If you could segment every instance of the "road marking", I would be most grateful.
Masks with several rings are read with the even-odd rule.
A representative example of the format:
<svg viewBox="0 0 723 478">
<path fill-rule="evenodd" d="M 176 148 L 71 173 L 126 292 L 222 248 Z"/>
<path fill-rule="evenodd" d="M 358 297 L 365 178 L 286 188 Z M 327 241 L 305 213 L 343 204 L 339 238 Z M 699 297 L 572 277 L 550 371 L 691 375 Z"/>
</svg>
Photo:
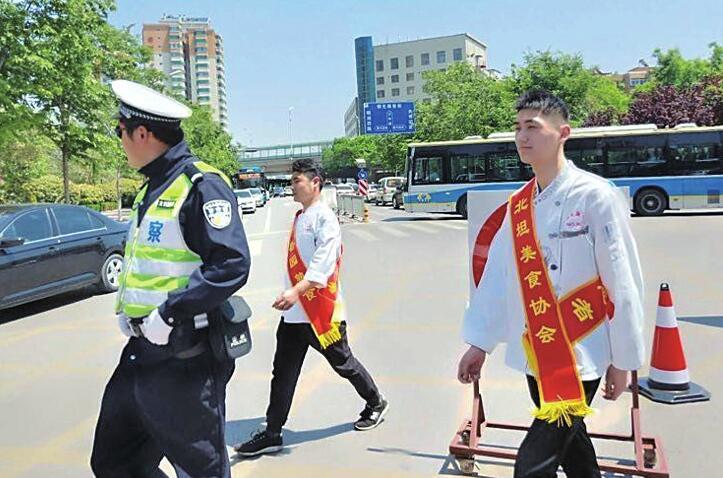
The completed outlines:
<svg viewBox="0 0 723 478">
<path fill-rule="evenodd" d="M 270 206 L 267 208 L 265 208 L 266 212 L 266 216 L 264 228 L 264 233 L 268 233 L 270 231 L 271 219 L 271 208 Z"/>
<path fill-rule="evenodd" d="M 397 228 L 390 225 L 390 226 L 382 228 L 378 228 L 378 230 L 382 231 L 384 234 L 388 234 L 395 237 L 404 238 L 409 237 L 409 234 L 403 232 Z"/>
<path fill-rule="evenodd" d="M 430 226 L 425 223 L 420 224 L 414 223 L 404 223 L 403 226 L 405 228 L 415 230 L 424 234 L 428 234 L 436 232 L 433 226 Z"/>
<path fill-rule="evenodd" d="M 430 224 L 434 224 L 436 226 L 442 227 L 454 230 L 467 230 L 467 226 L 463 224 L 457 223 L 459 222 L 443 221 L 432 221 L 434 222 L 430 222 Z"/>
<path fill-rule="evenodd" d="M 372 234 L 366 231 L 359 228 L 348 228 L 344 230 L 366 241 L 378 241 L 379 238 Z"/>
<path fill-rule="evenodd" d="M 260 255 L 262 251 L 263 245 L 263 240 L 259 239 L 255 240 L 248 241 L 249 249 L 252 257 L 254 257 Z"/>
</svg>

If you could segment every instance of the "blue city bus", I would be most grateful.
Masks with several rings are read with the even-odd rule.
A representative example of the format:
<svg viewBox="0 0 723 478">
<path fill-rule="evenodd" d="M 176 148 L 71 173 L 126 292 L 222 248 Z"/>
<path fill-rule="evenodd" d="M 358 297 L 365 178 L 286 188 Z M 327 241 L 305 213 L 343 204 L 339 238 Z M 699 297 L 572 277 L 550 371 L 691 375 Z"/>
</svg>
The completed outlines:
<svg viewBox="0 0 723 478">
<path fill-rule="evenodd" d="M 667 210 L 722 208 L 721 193 L 723 189 L 723 126 L 703 127 L 686 124 L 670 129 L 660 129 L 653 125 L 639 125 L 581 128 L 574 129 L 565 147 L 566 156 L 579 167 L 609 179 L 620 187 L 629 187 L 632 210 L 641 215 L 661 215 Z M 405 210 L 409 212 L 448 212 L 467 216 L 467 190 L 515 190 L 532 177 L 532 169 L 520 161 L 514 141 L 514 133 L 494 133 L 486 139 L 475 137 L 458 141 L 415 143 L 409 145 L 406 169 L 407 184 L 403 198 Z"/>
<path fill-rule="evenodd" d="M 243 168 L 239 169 L 233 181 L 236 189 L 259 188 L 268 189 L 267 185 L 267 180 L 264 171 L 259 167 L 252 167 L 250 168 Z"/>
</svg>

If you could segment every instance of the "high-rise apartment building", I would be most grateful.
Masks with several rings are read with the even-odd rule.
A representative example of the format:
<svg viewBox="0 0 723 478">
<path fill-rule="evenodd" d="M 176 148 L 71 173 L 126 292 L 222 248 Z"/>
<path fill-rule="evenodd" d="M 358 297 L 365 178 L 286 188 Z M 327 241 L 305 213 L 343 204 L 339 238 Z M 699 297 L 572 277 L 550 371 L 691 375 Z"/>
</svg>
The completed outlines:
<svg viewBox="0 0 723 478">
<path fill-rule="evenodd" d="M 167 75 L 167 87 L 177 94 L 197 104 L 210 106 L 213 116 L 224 128 L 228 129 L 228 115 L 223 42 L 221 36 L 212 29 L 208 18 L 200 18 L 166 15 L 156 24 L 144 24 L 142 33 L 144 45 L 149 46 L 153 52 L 153 66 Z"/>
</svg>

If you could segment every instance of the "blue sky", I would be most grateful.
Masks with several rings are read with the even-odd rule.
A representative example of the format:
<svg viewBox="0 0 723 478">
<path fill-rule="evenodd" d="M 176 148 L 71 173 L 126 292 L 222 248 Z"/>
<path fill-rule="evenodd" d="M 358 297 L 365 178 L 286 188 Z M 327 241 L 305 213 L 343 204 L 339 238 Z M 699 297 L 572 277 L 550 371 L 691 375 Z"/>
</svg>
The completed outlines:
<svg viewBox="0 0 723 478">
<path fill-rule="evenodd" d="M 525 51 L 546 49 L 582 54 L 587 65 L 596 65 L 606 71 L 624 71 L 635 66 L 641 57 L 652 64 L 651 53 L 656 48 L 679 48 L 686 57 L 709 56 L 708 44 L 713 41 L 723 42 L 723 3 L 719 0 L 536 1 L 406 0 L 265 0 L 173 0 L 117 0 L 118 8 L 109 19 L 117 27 L 136 23 L 132 31 L 140 35 L 141 24 L 156 22 L 164 13 L 210 17 L 213 28 L 224 37 L 230 130 L 235 140 L 247 145 L 285 144 L 289 141 L 288 110 L 293 107 L 293 142 L 333 139 L 344 134 L 343 114 L 356 93 L 354 37 L 371 35 L 376 44 L 468 32 L 488 46 L 489 67 L 509 73 L 511 63 L 520 63 Z"/>
</svg>

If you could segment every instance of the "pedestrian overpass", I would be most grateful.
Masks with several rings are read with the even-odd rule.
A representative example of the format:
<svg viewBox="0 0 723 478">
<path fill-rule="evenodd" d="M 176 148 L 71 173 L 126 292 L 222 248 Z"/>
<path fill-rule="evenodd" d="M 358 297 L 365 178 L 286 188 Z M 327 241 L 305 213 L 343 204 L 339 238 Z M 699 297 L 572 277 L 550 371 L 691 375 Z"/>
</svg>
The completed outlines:
<svg viewBox="0 0 723 478">
<path fill-rule="evenodd" d="M 257 167 L 264 171 L 267 178 L 271 180 L 290 179 L 291 171 L 291 165 L 294 160 L 302 158 L 310 158 L 320 160 L 324 149 L 331 147 L 333 141 L 318 141 L 313 142 L 252 147 L 250 146 L 243 149 L 240 155 L 239 160 L 241 168 L 250 168 Z"/>
</svg>

